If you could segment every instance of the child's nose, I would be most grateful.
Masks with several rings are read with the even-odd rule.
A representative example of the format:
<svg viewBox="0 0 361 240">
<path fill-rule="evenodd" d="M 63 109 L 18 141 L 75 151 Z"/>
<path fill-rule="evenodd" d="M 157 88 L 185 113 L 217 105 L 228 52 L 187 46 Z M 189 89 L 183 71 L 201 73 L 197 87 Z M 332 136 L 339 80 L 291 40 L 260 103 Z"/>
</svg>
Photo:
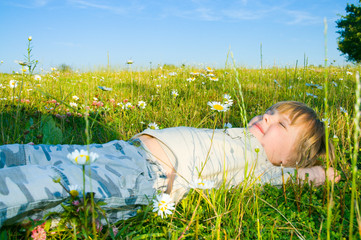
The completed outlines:
<svg viewBox="0 0 361 240">
<path fill-rule="evenodd" d="M 271 123 L 270 122 L 270 115 L 266 113 L 263 115 L 264 122 L 267 124 Z"/>
<path fill-rule="evenodd" d="M 267 113 L 266 112 L 263 116 L 264 122 L 268 125 L 272 124 L 272 115 Z"/>
</svg>

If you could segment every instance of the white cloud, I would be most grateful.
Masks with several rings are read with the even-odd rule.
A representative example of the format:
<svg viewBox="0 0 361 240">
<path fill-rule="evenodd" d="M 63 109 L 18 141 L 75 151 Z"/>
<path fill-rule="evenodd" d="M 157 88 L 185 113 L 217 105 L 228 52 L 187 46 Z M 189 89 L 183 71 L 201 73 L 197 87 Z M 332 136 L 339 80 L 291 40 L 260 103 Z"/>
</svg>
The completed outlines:
<svg viewBox="0 0 361 240">
<path fill-rule="evenodd" d="M 284 10 L 285 14 L 289 17 L 290 17 L 290 20 L 286 22 L 286 24 L 291 25 L 306 25 L 319 24 L 323 22 L 323 18 L 318 16 L 314 16 L 307 12 L 291 10 Z"/>
<path fill-rule="evenodd" d="M 222 19 L 220 18 L 222 17 L 216 14 L 215 14 L 213 10 L 208 8 L 202 8 L 204 7 L 195 9 L 194 13 L 191 14 L 193 14 L 199 18 L 206 21 L 214 21 Z"/>
<path fill-rule="evenodd" d="M 92 0 L 67 0 L 69 3 L 77 7 L 82 8 L 91 8 L 103 10 L 112 12 L 118 14 L 128 14 L 141 11 L 144 9 L 144 6 L 135 1 L 127 2 L 125 2 L 129 5 L 124 6 L 120 6 L 116 0 L 114 3 L 108 3 L 108 1 Z"/>
<path fill-rule="evenodd" d="M 36 8 L 46 6 L 49 2 L 53 1 L 51 0 L 20 0 L 16 1 L 8 2 L 8 4 L 14 6 L 24 8 Z"/>
<path fill-rule="evenodd" d="M 125 9 L 124 8 L 116 7 L 100 3 L 97 3 L 93 1 L 81 0 L 68 0 L 68 2 L 77 6 L 77 7 L 84 8 L 89 8 L 87 7 L 93 8 L 105 10 L 107 10 L 119 13 L 125 13 Z"/>
<path fill-rule="evenodd" d="M 206 21 L 232 21 L 247 20 L 264 19 L 269 15 L 279 10 L 280 10 L 280 6 L 271 5 L 267 5 L 262 2 L 255 0 L 251 2 L 247 0 L 229 1 L 192 0 L 190 1 L 186 0 L 182 2 L 184 4 L 162 6 L 162 17 L 167 17 L 174 16 L 182 18 L 191 19 L 196 19 Z"/>
<path fill-rule="evenodd" d="M 268 11 L 263 11 L 261 10 L 255 11 L 244 9 L 226 9 L 228 10 L 223 10 L 222 12 L 224 16 L 224 17 L 232 19 L 241 20 L 251 20 L 260 19 L 264 18 Z"/>
<path fill-rule="evenodd" d="M 50 0 L 35 0 L 34 3 L 34 4 L 36 7 L 40 7 L 44 6 L 48 4 L 48 2 L 52 1 Z"/>
</svg>

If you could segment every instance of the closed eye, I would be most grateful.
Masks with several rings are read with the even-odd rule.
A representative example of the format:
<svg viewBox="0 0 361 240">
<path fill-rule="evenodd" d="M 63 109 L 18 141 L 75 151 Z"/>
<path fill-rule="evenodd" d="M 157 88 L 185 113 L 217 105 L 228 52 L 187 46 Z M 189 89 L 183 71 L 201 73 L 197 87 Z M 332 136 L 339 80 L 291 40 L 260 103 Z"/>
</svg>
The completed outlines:
<svg viewBox="0 0 361 240">
<path fill-rule="evenodd" d="M 282 127 L 286 129 L 285 123 L 284 125 L 282 122 L 280 122 L 278 123 L 282 126 Z"/>
</svg>

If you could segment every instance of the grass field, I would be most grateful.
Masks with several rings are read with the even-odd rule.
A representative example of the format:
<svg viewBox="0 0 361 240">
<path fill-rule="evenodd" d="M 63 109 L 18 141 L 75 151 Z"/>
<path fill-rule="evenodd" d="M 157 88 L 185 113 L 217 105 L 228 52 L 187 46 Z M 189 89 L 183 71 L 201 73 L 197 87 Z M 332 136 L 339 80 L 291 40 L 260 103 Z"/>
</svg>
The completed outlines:
<svg viewBox="0 0 361 240">
<path fill-rule="evenodd" d="M 330 183 L 319 187 L 298 184 L 293 181 L 287 182 L 282 189 L 268 185 L 262 186 L 246 182 L 235 188 L 206 191 L 193 191 L 177 205 L 173 214 L 163 219 L 152 212 L 151 206 L 141 208 L 136 217 L 102 229 L 93 228 L 90 223 L 87 229 L 77 226 L 79 231 L 67 226 L 50 227 L 50 222 L 43 224 L 48 239 L 105 239 L 180 239 L 329 239 L 361 239 L 360 195 L 361 187 L 361 170 L 352 170 L 361 167 L 357 132 L 356 112 L 356 74 L 360 67 L 314 67 L 305 65 L 300 67 L 275 67 L 263 69 L 250 69 L 228 65 L 222 69 L 207 69 L 184 66 L 179 67 L 166 65 L 146 70 L 127 69 L 119 70 L 106 68 L 81 73 L 55 70 L 33 74 L 27 66 L 23 66 L 24 71 L 17 74 L 0 74 L 0 104 L 1 144 L 20 143 L 76 144 L 103 143 L 116 139 L 127 139 L 147 128 L 149 123 L 155 123 L 161 128 L 180 126 L 189 126 L 201 128 L 223 128 L 225 123 L 231 123 L 233 127 L 243 127 L 251 117 L 263 113 L 270 105 L 283 100 L 294 100 L 303 102 L 315 109 L 317 113 L 329 123 L 328 134 L 334 141 L 337 156 L 335 164 L 343 179 L 336 185 Z M 14 239 L 30 237 L 35 226 L 44 222 L 40 221 L 26 225 L 2 228 L 0 236 Z M 224 101 L 224 94 L 229 94 L 234 102 L 227 112 L 219 113 L 211 110 L 207 103 L 211 101 Z"/>
</svg>

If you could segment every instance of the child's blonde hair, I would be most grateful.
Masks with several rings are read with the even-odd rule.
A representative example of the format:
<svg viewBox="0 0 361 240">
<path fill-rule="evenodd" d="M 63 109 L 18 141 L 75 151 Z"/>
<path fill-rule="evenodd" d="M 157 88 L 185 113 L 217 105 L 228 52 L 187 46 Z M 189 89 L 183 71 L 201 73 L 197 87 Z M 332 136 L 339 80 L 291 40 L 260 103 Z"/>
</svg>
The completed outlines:
<svg viewBox="0 0 361 240">
<path fill-rule="evenodd" d="M 279 113 L 288 115 L 291 121 L 291 125 L 297 125 L 303 127 L 296 139 L 296 143 L 293 149 L 293 154 L 289 158 L 287 165 L 289 167 L 308 167 L 322 164 L 320 163 L 319 158 L 326 158 L 326 143 L 324 123 L 318 119 L 318 117 L 314 110 L 307 106 L 306 104 L 294 101 L 282 101 L 284 102 L 279 102 L 271 106 L 267 111 L 274 112 L 275 110 Z M 331 141 L 329 141 L 329 159 L 331 163 L 334 158 L 334 148 Z"/>
</svg>

